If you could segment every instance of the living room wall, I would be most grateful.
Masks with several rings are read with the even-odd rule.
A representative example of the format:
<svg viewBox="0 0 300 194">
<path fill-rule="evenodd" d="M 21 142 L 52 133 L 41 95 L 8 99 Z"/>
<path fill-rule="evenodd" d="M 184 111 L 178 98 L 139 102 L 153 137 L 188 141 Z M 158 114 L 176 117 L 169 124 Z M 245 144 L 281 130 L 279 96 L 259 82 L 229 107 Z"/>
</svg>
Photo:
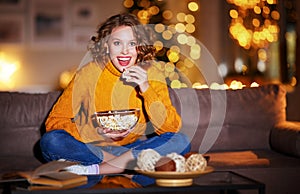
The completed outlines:
<svg viewBox="0 0 300 194">
<path fill-rule="evenodd" d="M 90 36 L 95 32 L 98 24 L 104 21 L 107 17 L 125 11 L 122 4 L 123 0 L 112 0 L 114 1 L 101 0 L 19 0 L 22 4 L 17 8 L 12 7 L 2 8 L 0 3 L 1 20 L 4 18 L 12 18 L 22 22 L 20 27 L 17 28 L 21 40 L 11 43 L 5 43 L 0 44 L 0 50 L 1 56 L 5 58 L 12 63 L 18 63 L 18 68 L 12 78 L 14 82 L 12 87 L 1 86 L 0 90 L 10 90 L 30 92 L 44 92 L 57 89 L 60 75 L 63 71 L 75 69 L 78 66 L 86 51 L 86 47 Z M 32 22 L 35 13 L 43 13 L 54 16 L 48 20 L 53 20 L 53 27 L 48 23 L 46 18 L 38 24 Z M 41 29 L 37 32 L 33 32 L 37 25 L 41 26 L 46 23 L 45 30 Z M 56 36 L 57 32 L 55 25 L 61 25 L 63 30 L 61 31 L 59 36 Z M 60 17 L 60 21 L 55 23 L 56 17 Z M 7 28 L 2 26 L 1 29 Z"/>
</svg>

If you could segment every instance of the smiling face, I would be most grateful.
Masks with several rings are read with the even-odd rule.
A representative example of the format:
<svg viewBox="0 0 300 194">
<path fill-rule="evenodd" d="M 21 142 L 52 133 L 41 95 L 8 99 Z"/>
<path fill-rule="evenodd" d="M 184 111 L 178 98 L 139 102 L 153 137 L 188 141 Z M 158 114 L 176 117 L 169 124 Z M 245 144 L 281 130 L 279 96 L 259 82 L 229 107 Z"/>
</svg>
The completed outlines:
<svg viewBox="0 0 300 194">
<path fill-rule="evenodd" d="M 132 66 L 136 63 L 137 56 L 137 52 L 136 48 L 137 44 L 137 41 L 130 26 L 121 26 L 114 29 L 113 30 L 108 40 L 107 44 L 109 52 L 109 56 L 114 66 L 121 72 L 123 72 L 125 68 L 126 69 Z"/>
</svg>

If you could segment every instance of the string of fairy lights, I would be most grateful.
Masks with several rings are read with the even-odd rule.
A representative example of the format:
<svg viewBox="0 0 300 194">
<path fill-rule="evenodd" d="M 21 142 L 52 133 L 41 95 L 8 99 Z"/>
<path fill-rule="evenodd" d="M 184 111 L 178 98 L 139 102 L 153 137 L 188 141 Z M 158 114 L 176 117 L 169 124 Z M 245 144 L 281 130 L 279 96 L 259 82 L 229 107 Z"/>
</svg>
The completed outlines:
<svg viewBox="0 0 300 194">
<path fill-rule="evenodd" d="M 227 0 L 228 3 L 233 5 L 233 8 L 229 12 L 231 19 L 229 30 L 230 34 L 237 42 L 240 46 L 246 49 L 255 48 L 263 48 L 267 47 L 269 43 L 276 42 L 278 39 L 279 33 L 279 29 L 278 22 L 280 18 L 280 14 L 277 8 L 277 0 Z"/>
</svg>

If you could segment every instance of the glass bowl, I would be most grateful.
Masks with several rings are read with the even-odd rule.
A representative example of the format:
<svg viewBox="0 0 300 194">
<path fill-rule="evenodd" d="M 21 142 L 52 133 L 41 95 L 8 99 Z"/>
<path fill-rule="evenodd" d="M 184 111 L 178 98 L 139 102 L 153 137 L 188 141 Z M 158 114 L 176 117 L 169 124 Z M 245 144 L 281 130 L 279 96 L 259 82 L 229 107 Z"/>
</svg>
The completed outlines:
<svg viewBox="0 0 300 194">
<path fill-rule="evenodd" d="M 138 109 L 125 109 L 123 110 L 113 110 L 109 111 L 95 112 L 92 117 L 96 123 L 96 126 L 112 130 L 119 131 L 131 129 L 136 125 L 139 119 L 140 114 L 140 110 Z"/>
</svg>

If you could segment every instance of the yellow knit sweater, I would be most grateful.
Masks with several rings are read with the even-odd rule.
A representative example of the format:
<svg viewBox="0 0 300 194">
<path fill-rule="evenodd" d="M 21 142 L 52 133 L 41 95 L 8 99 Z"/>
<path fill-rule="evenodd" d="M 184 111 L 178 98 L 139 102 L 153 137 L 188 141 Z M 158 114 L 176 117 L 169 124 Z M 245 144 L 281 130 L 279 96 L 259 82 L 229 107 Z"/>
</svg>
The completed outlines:
<svg viewBox="0 0 300 194">
<path fill-rule="evenodd" d="M 147 122 L 150 120 L 157 134 L 161 134 L 167 132 L 178 132 L 181 126 L 181 118 L 177 113 L 170 100 L 167 87 L 164 76 L 160 72 L 155 66 L 150 67 L 147 71 L 148 78 L 150 87 L 143 93 L 139 92 L 138 87 L 124 84 L 120 79 L 121 73 L 109 62 L 103 70 L 95 63 L 90 63 L 77 72 L 75 76 L 56 103 L 49 115 L 46 121 L 46 131 L 58 129 L 62 129 L 66 131 L 78 140 L 87 143 L 96 143 L 100 145 L 124 145 L 133 142 L 145 134 Z M 129 135 L 121 140 L 117 141 L 109 140 L 98 134 L 91 121 L 91 115 L 97 111 L 128 109 L 129 108 L 140 108 L 140 117 L 137 125 Z"/>
</svg>

